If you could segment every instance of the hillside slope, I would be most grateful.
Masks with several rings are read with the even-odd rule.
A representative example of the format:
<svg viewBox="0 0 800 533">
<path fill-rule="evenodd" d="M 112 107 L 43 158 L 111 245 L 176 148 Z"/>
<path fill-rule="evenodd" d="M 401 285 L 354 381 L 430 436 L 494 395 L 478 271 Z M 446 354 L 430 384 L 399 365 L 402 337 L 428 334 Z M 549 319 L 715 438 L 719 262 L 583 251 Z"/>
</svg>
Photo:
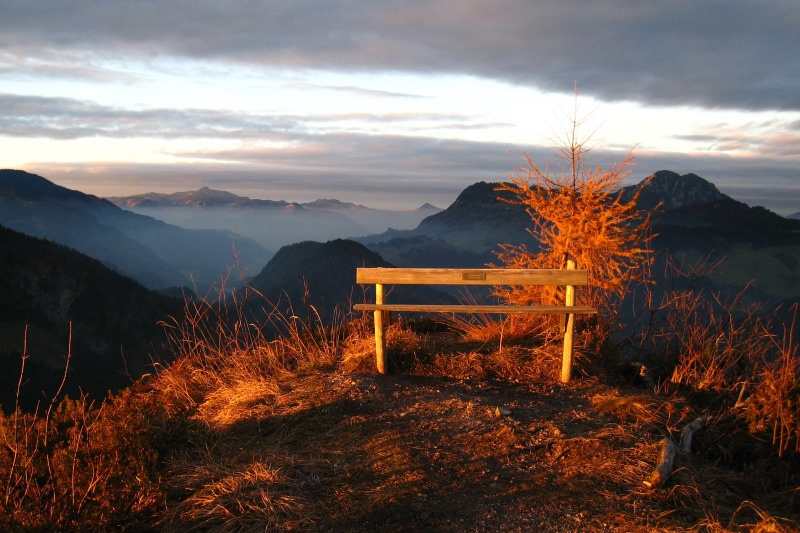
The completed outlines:
<svg viewBox="0 0 800 533">
<path fill-rule="evenodd" d="M 13 407 L 22 351 L 27 340 L 27 355 L 25 381 L 21 399 L 24 408 L 32 408 L 36 401 L 55 393 L 63 373 L 69 344 L 70 327 L 72 332 L 70 371 L 66 385 L 67 392 L 74 396 L 80 389 L 101 399 L 108 390 L 128 385 L 146 371 L 164 343 L 163 330 L 156 323 L 170 315 L 179 317 L 183 302 L 148 290 L 132 280 L 112 271 L 96 260 L 60 245 L 25 235 L 0 226 L 0 355 L 0 367 L 5 369 L 0 378 L 0 404 L 6 409 Z"/>
<path fill-rule="evenodd" d="M 178 511 L 169 525 L 178 529 L 209 529 L 230 527 L 238 521 L 258 524 L 261 530 L 343 531 L 358 532 L 393 531 L 512 531 L 615 532 L 677 531 L 703 517 L 696 505 L 674 513 L 665 494 L 647 494 L 640 489 L 658 455 L 660 434 L 651 427 L 633 431 L 602 410 L 605 402 L 626 401 L 615 389 L 587 383 L 566 389 L 546 383 L 520 385 L 482 380 L 331 373 L 316 373 L 283 381 L 280 395 L 255 394 L 250 397 L 250 409 L 244 412 L 231 405 L 216 414 L 227 423 L 214 427 L 220 443 L 198 462 L 167 461 L 165 476 L 170 494 L 191 488 L 169 506 Z M 679 484 L 689 483 L 692 469 L 679 476 Z M 203 497 L 208 493 L 218 494 L 213 500 Z"/>
</svg>

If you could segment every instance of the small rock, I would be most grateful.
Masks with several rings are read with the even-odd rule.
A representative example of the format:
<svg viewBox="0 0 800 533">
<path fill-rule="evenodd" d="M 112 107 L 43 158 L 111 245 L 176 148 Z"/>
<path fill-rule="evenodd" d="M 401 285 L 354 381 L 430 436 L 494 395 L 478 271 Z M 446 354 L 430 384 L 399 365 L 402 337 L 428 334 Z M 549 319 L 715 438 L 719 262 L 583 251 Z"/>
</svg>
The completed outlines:
<svg viewBox="0 0 800 533">
<path fill-rule="evenodd" d="M 511 411 L 502 407 L 497 407 L 495 411 L 495 414 L 497 417 L 510 415 Z"/>
</svg>

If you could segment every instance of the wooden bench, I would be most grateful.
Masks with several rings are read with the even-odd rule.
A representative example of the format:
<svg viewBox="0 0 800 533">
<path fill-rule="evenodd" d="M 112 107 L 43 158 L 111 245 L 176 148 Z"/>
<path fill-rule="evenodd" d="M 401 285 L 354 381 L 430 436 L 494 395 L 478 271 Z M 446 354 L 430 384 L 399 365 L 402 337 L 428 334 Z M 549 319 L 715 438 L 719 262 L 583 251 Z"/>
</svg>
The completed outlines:
<svg viewBox="0 0 800 533">
<path fill-rule="evenodd" d="M 380 373 L 386 373 L 385 354 L 386 343 L 385 330 L 391 312 L 464 313 L 509 314 L 514 313 L 549 314 L 566 314 L 563 344 L 563 354 L 561 380 L 566 383 L 570 380 L 572 364 L 574 324 L 575 315 L 596 315 L 597 310 L 589 306 L 575 306 L 575 286 L 588 285 L 588 271 L 575 269 L 574 262 L 569 260 L 566 269 L 441 269 L 419 268 L 358 268 L 356 275 L 357 284 L 375 284 L 375 304 L 357 304 L 352 307 L 356 310 L 374 311 L 374 316 L 377 368 Z M 519 286 L 530 285 L 553 286 L 565 286 L 565 304 L 556 306 L 529 306 L 462 304 L 446 305 L 386 303 L 384 285 L 500 285 Z"/>
</svg>

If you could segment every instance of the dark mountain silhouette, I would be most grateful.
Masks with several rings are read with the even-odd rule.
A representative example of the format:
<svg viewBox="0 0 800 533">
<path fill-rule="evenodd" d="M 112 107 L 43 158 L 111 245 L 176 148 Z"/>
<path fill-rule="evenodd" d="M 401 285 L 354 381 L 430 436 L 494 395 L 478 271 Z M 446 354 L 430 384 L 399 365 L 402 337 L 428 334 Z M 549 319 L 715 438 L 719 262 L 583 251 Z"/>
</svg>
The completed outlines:
<svg viewBox="0 0 800 533">
<path fill-rule="evenodd" d="M 464 249 L 440 239 L 420 235 L 413 237 L 397 237 L 387 241 L 369 244 L 369 248 L 379 254 L 392 264 L 403 266 L 410 266 L 428 268 L 481 268 L 496 258 L 491 252 L 485 252 L 481 254 Z"/>
<path fill-rule="evenodd" d="M 363 300 L 363 294 L 360 288 L 355 282 L 355 273 L 357 267 L 386 267 L 390 265 L 374 252 L 353 241 L 339 239 L 324 243 L 308 241 L 282 247 L 266 265 L 261 272 L 249 281 L 249 285 L 273 303 L 281 302 L 282 311 L 291 305 L 299 312 L 303 311 L 306 305 L 313 305 L 319 313 L 325 317 L 331 317 L 336 306 L 346 306 L 350 301 L 357 302 Z"/>
<path fill-rule="evenodd" d="M 66 247 L 44 240 L 28 236 L 0 226 L 0 365 L 4 370 L 0 375 L 0 403 L 6 411 L 13 409 L 22 353 L 27 344 L 28 359 L 25 364 L 25 382 L 20 399 L 26 408 L 33 408 L 35 402 L 55 393 L 62 376 L 69 343 L 70 323 L 72 327 L 71 363 L 65 390 L 74 397 L 81 391 L 90 393 L 96 398 L 102 398 L 107 390 L 122 387 L 149 370 L 152 357 L 160 356 L 159 350 L 163 344 L 163 329 L 156 323 L 170 315 L 179 317 L 183 301 L 148 290 L 136 282 L 109 269 L 98 261 Z"/>
<path fill-rule="evenodd" d="M 530 219 L 523 207 L 506 201 L 510 199 L 509 194 L 496 192 L 497 183 L 478 182 L 466 188 L 447 209 L 423 219 L 415 229 L 406 231 L 393 230 L 356 239 L 396 262 L 397 266 L 418 266 L 481 267 L 495 259 L 493 252 L 500 243 L 524 243 L 534 250 L 537 245 L 528 232 Z"/>
<path fill-rule="evenodd" d="M 663 212 L 655 217 L 654 224 L 657 228 L 666 227 L 672 227 L 701 228 L 709 232 L 733 234 L 762 234 L 766 237 L 772 234 L 792 232 L 800 230 L 800 221 L 782 217 L 760 206 L 751 207 L 741 202 L 731 199 L 726 199 L 702 204 L 693 204 Z"/>
<path fill-rule="evenodd" d="M 653 221 L 655 228 L 701 228 L 712 233 L 738 233 L 742 234 L 764 232 L 768 234 L 793 231 L 800 228 L 799 224 L 759 206 L 751 207 L 722 194 L 713 184 L 694 174 L 679 175 L 673 172 L 661 170 L 655 173 L 636 185 L 623 188 L 620 193 L 624 201 L 628 201 L 633 197 L 636 191 L 641 190 L 638 203 L 640 210 L 651 211 L 657 208 Z"/>
<path fill-rule="evenodd" d="M 159 288 L 196 283 L 202 288 L 219 280 L 234 263 L 234 237 L 232 233 L 213 230 L 188 230 L 148 217 L 125 211 L 105 200 L 59 186 L 40 176 L 17 170 L 0 170 L 0 224 L 29 235 L 48 239 L 73 248 L 99 260 L 116 270 L 130 276 L 151 288 Z M 257 269 L 268 259 L 269 253 L 254 242 L 245 238 L 238 238 L 235 244 L 241 266 L 246 269 Z"/>
<path fill-rule="evenodd" d="M 699 281 L 703 286 L 729 296 L 736 294 L 749 284 L 743 300 L 754 303 L 760 302 L 772 307 L 789 298 L 800 296 L 800 278 L 797 267 L 800 260 L 800 221 L 784 218 L 762 207 L 752 207 L 720 193 L 713 184 L 694 174 L 680 176 L 674 172 L 660 171 L 645 179 L 640 185 L 623 189 L 623 194 L 631 194 L 634 187 L 641 187 L 640 205 L 651 212 L 659 203 L 661 208 L 654 211 L 652 223 L 656 236 L 653 243 L 656 254 L 656 264 L 653 270 L 656 277 L 663 272 L 666 258 L 672 257 L 688 266 L 706 257 L 712 261 L 722 259 L 720 265 L 712 272 Z"/>
<path fill-rule="evenodd" d="M 310 241 L 293 244 L 280 249 L 259 274 L 249 281 L 249 285 L 284 312 L 291 307 L 295 313 L 304 313 L 308 305 L 312 305 L 324 320 L 333 316 L 335 308 L 339 308 L 346 312 L 350 309 L 350 304 L 365 301 L 374 301 L 373 287 L 357 285 L 355 275 L 357 267 L 388 267 L 393 266 L 377 254 L 361 244 L 351 240 L 338 239 L 324 243 Z M 431 303 L 451 300 L 447 296 L 434 290 L 428 290 L 423 293 L 416 287 L 396 286 L 389 297 L 415 302 L 427 301 Z M 264 306 L 264 302 L 255 299 L 249 310 L 259 312 Z"/>
<path fill-rule="evenodd" d="M 729 300 L 748 286 L 742 300 L 751 303 L 760 302 L 770 309 L 785 300 L 800 297 L 800 278 L 797 266 L 800 262 L 800 221 L 786 219 L 760 206 L 752 207 L 720 193 L 713 184 L 693 173 L 681 176 L 673 172 L 661 171 L 654 174 L 635 187 L 641 187 L 640 207 L 651 212 L 656 205 L 661 204 L 661 208 L 655 212 L 652 223 L 656 236 L 653 242 L 656 261 L 653 271 L 657 284 L 664 273 L 666 258 L 671 257 L 688 269 L 704 258 L 723 261 L 714 271 L 698 280 L 698 285 L 719 293 Z M 622 194 L 630 194 L 633 188 L 627 188 Z"/>
<path fill-rule="evenodd" d="M 479 182 L 466 188 L 448 208 L 423 220 L 415 230 L 415 234 L 438 238 L 476 253 L 482 253 L 488 249 L 494 249 L 498 243 L 510 242 L 534 244 L 527 230 L 530 220 L 523 207 L 506 201 L 511 199 L 509 193 L 496 192 L 497 183 Z"/>
</svg>

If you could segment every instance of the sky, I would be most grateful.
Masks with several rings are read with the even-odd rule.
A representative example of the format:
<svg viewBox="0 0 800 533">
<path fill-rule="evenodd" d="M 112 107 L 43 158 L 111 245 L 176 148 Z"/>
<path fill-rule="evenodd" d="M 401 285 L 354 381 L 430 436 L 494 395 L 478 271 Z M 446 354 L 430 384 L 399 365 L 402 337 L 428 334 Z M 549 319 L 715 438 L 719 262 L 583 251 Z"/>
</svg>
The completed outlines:
<svg viewBox="0 0 800 533">
<path fill-rule="evenodd" d="M 800 210 L 800 4 L 797 0 L 673 0 L 669 1 L 587 0 L 380 0 L 168 0 L 0 0 L 0 167 L 24 169 L 71 188 L 102 196 L 193 190 L 206 186 L 256 198 L 302 202 L 326 197 L 382 208 L 412 209 L 426 202 L 445 208 L 472 182 L 507 180 L 530 155 L 537 164 L 557 167 L 554 150 L 576 113 L 591 144 L 590 164 L 605 166 L 619 162 L 632 149 L 636 163 L 627 182 L 634 183 L 661 169 L 699 174 L 736 199 L 786 215 Z"/>
</svg>

